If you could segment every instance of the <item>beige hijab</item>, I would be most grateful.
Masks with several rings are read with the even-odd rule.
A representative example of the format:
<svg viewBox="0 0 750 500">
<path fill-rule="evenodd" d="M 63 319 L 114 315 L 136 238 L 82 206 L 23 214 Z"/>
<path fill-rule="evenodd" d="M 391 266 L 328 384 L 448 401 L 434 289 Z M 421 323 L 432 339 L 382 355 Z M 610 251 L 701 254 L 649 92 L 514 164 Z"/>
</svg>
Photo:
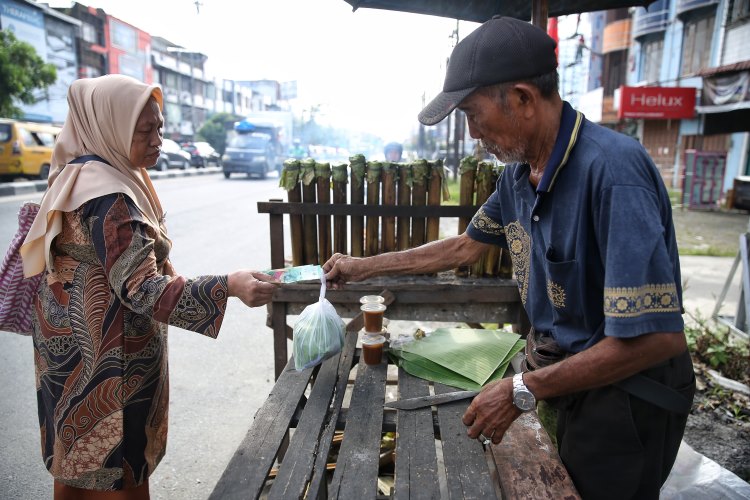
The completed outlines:
<svg viewBox="0 0 750 500">
<path fill-rule="evenodd" d="M 50 250 L 53 240 L 62 230 L 63 213 L 73 211 L 91 199 L 114 193 L 124 193 L 132 199 L 149 222 L 158 230 L 163 216 L 161 204 L 145 169 L 137 169 L 132 166 L 129 157 L 133 134 L 138 117 L 152 96 L 163 110 L 163 100 L 160 88 L 123 75 L 107 75 L 103 77 L 75 80 L 68 90 L 69 113 L 55 144 L 47 190 L 41 202 L 40 210 L 20 250 L 26 277 L 32 276 L 52 267 Z M 98 155 L 112 165 L 92 160 L 84 164 L 70 164 L 73 159 L 86 155 Z"/>
</svg>

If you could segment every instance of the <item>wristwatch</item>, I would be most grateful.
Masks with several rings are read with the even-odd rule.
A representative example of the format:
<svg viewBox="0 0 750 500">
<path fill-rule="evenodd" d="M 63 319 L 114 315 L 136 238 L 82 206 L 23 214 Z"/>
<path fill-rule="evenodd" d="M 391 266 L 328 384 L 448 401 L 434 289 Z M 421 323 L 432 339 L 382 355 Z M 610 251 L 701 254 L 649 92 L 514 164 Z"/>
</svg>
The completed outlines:
<svg viewBox="0 0 750 500">
<path fill-rule="evenodd" d="M 513 376 L 513 402 L 516 407 L 523 412 L 527 412 L 536 409 L 536 399 L 532 392 L 527 388 L 523 381 L 523 373 L 518 373 Z"/>
</svg>

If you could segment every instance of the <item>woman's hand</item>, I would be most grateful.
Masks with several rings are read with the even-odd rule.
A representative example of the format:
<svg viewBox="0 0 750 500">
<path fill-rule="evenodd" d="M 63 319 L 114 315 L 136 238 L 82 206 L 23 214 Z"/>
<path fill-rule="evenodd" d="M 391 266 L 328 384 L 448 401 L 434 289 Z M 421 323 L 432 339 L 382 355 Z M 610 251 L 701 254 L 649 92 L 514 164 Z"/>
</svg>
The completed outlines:
<svg viewBox="0 0 750 500">
<path fill-rule="evenodd" d="M 366 259 L 344 255 L 336 252 L 323 266 L 323 270 L 326 274 L 326 279 L 330 287 L 334 289 L 341 288 L 347 281 L 361 281 L 371 276 L 371 274 L 364 263 Z"/>
<path fill-rule="evenodd" d="M 279 282 L 274 280 L 269 276 L 262 273 L 246 270 L 241 270 L 228 274 L 228 290 L 230 296 L 238 297 L 244 304 L 250 307 L 255 307 L 264 305 L 271 301 L 274 292 L 279 284 Z"/>
</svg>

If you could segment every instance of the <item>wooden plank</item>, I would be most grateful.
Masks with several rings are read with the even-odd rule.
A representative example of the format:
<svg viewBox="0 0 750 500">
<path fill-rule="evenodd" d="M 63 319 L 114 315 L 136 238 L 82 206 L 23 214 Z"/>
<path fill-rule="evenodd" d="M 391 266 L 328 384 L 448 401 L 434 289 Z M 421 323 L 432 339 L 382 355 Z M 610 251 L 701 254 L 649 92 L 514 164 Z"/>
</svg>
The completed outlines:
<svg viewBox="0 0 750 500">
<path fill-rule="evenodd" d="M 488 466 L 483 445 L 476 440 L 468 437 L 466 428 L 460 419 L 471 401 L 466 400 L 437 405 L 438 418 L 441 431 L 441 441 L 446 474 L 449 498 L 465 498 L 488 499 L 497 497 Z M 436 383 L 433 388 L 436 394 L 456 391 L 456 388 Z"/>
<path fill-rule="evenodd" d="M 343 500 L 373 498 L 377 495 L 377 482 L 385 390 L 387 363 L 383 362 L 378 365 L 368 366 L 360 358 L 355 384 L 352 391 L 347 424 L 339 453 L 336 467 L 329 490 L 329 498 L 339 498 Z"/>
<path fill-rule="evenodd" d="M 349 334 L 349 347 L 337 355 L 324 361 L 316 377 L 306 405 L 293 435 L 285 456 L 268 496 L 269 499 L 286 498 L 303 498 L 315 465 L 316 455 L 327 457 L 331 439 L 325 440 L 324 431 L 326 427 L 329 407 L 340 378 L 348 379 L 348 370 L 340 368 L 343 360 L 343 366 L 351 366 L 351 360 L 353 344 L 356 343 L 356 334 Z"/>
<path fill-rule="evenodd" d="M 284 268 L 284 238 L 283 215 L 279 214 L 274 214 L 269 216 L 270 243 L 271 261 L 271 268 L 275 269 Z M 279 200 L 274 200 L 277 202 L 282 202 Z"/>
<path fill-rule="evenodd" d="M 285 203 L 257 202 L 258 213 L 265 213 L 305 215 L 318 215 L 349 216 L 353 218 L 372 215 L 381 216 L 406 217 L 439 217 L 444 218 L 453 217 L 457 218 L 464 217 L 472 218 L 480 206 L 453 206 L 449 205 L 431 206 L 378 205 L 374 206 L 358 204 L 341 204 L 335 203 L 324 205 L 320 205 L 300 203 Z"/>
<path fill-rule="evenodd" d="M 433 420 L 432 409 L 428 407 L 418 410 L 397 412 L 397 426 L 394 498 L 398 499 L 421 498 L 427 499 L 436 498 L 440 496 L 437 472 L 437 463 L 436 450 L 434 444 Z M 414 377 L 399 368 L 398 372 L 399 392 L 399 398 L 409 398 L 429 395 L 429 383 L 425 380 Z"/>
<path fill-rule="evenodd" d="M 521 415 L 510 427 L 499 444 L 490 446 L 491 452 L 504 498 L 510 499 L 537 500 L 553 498 L 570 500 L 581 499 L 553 444 L 540 422 L 535 411 Z"/>
<path fill-rule="evenodd" d="M 296 409 L 301 400 L 313 370 L 312 368 L 299 372 L 295 371 L 293 358 L 290 358 L 288 364 L 263 405 L 258 411 L 247 434 L 233 456 L 210 496 L 211 499 L 235 499 L 258 498 L 284 438 Z"/>
<path fill-rule="evenodd" d="M 287 334 L 287 329 L 286 318 L 288 311 L 288 304 L 282 303 L 271 303 L 271 320 L 274 339 L 274 355 L 275 379 L 279 378 L 286 366 L 288 361 Z"/>
</svg>

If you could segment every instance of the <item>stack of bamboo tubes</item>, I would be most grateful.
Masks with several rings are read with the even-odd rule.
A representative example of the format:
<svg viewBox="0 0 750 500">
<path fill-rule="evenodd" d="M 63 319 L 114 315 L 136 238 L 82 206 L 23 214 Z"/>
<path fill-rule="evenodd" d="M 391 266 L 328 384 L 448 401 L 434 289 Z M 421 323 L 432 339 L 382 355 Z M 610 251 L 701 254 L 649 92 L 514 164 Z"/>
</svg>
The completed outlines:
<svg viewBox="0 0 750 500">
<path fill-rule="evenodd" d="M 318 162 L 311 158 L 303 160 L 289 159 L 284 164 L 280 184 L 288 192 L 288 202 L 329 204 L 421 206 L 426 205 L 440 205 L 448 196 L 442 160 L 427 161 L 423 159 L 408 163 L 396 163 L 381 161 L 367 161 L 363 154 L 350 156 L 349 163 Z M 440 221 L 438 217 L 404 217 L 350 216 L 350 227 L 344 215 L 299 215 L 291 214 L 292 265 L 323 264 L 335 251 L 360 257 L 415 247 L 440 238 Z M 462 159 L 460 173 L 461 179 L 460 204 L 465 205 L 481 205 L 492 193 L 498 173 L 496 168 L 490 162 L 478 162 L 473 158 Z M 503 275 L 503 253 L 498 248 L 490 250 L 472 269 L 456 270 L 460 275 L 491 276 Z M 460 219 L 458 229 L 460 235 L 468 226 L 468 219 Z M 508 264 L 505 275 L 511 273 Z"/>
</svg>

